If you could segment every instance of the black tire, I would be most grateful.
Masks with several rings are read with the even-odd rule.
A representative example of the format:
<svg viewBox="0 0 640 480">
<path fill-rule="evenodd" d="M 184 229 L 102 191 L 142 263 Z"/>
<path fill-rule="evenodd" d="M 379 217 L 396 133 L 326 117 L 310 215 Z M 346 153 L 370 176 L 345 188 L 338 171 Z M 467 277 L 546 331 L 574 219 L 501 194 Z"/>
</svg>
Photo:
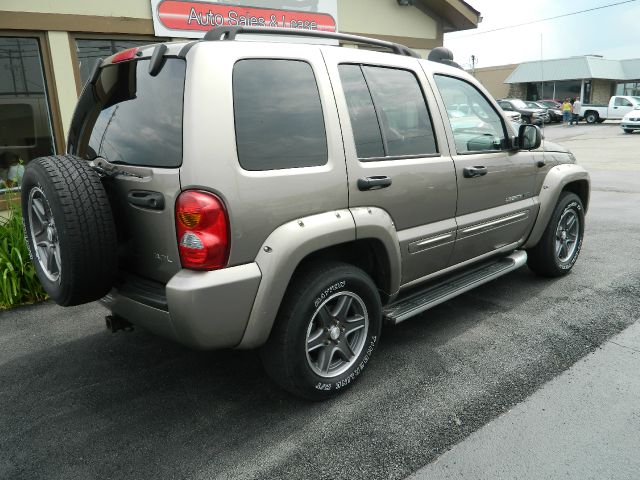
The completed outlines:
<svg viewBox="0 0 640 480">
<path fill-rule="evenodd" d="M 368 364 L 379 341 L 382 321 L 381 302 L 376 286 L 368 275 L 360 269 L 348 264 L 337 262 L 311 265 L 293 278 L 268 341 L 261 351 L 261 358 L 266 371 L 275 382 L 290 393 L 314 401 L 325 400 L 337 394 L 353 384 Z M 339 314 L 332 313 L 340 310 L 334 307 L 343 299 L 350 300 L 352 322 L 341 323 Z M 324 352 L 330 351 L 328 359 L 335 358 L 336 366 L 333 372 L 318 373 Z M 355 354 L 349 363 L 337 350 L 344 349 L 344 340 L 355 345 L 348 351 Z M 353 333 L 345 335 L 344 327 L 368 320 L 368 325 Z M 321 317 L 326 317 L 332 329 L 344 330 L 336 340 L 331 336 L 335 331 L 321 328 Z M 364 306 L 363 320 L 357 320 L 356 313 Z M 316 350 L 308 352 L 309 345 L 316 346 Z"/>
<path fill-rule="evenodd" d="M 60 155 L 34 159 L 27 165 L 22 182 L 22 204 L 24 231 L 31 258 L 35 266 L 36 272 L 45 290 L 56 303 L 63 306 L 78 305 L 96 300 L 107 294 L 114 283 L 117 263 L 116 248 L 117 244 L 116 231 L 109 202 L 99 176 L 85 161 L 71 155 Z M 34 247 L 36 243 L 41 244 L 39 248 Z"/>
<path fill-rule="evenodd" d="M 585 222 L 584 209 L 582 202 L 576 194 L 565 191 L 561 195 L 547 226 L 540 240 L 536 246 L 528 250 L 528 267 L 539 275 L 550 277 L 557 277 L 567 274 L 575 263 L 579 255 L 583 242 Z M 566 219 L 570 214 L 578 221 L 578 228 L 575 241 L 575 248 L 573 243 L 565 250 L 565 255 L 557 251 L 557 241 L 563 242 L 563 237 L 559 236 L 560 221 Z M 564 239 L 570 238 L 570 234 L 565 233 Z"/>
<path fill-rule="evenodd" d="M 599 116 L 597 112 L 595 112 L 591 111 L 586 113 L 584 117 L 585 121 L 589 124 L 594 124 L 600 121 Z"/>
<path fill-rule="evenodd" d="M 531 124 L 531 117 L 524 117 L 523 115 L 522 119 L 522 123 L 525 124 Z"/>
<path fill-rule="evenodd" d="M 629 134 L 633 133 L 634 130 L 632 129 L 623 129 L 624 131 L 624 133 Z"/>
</svg>

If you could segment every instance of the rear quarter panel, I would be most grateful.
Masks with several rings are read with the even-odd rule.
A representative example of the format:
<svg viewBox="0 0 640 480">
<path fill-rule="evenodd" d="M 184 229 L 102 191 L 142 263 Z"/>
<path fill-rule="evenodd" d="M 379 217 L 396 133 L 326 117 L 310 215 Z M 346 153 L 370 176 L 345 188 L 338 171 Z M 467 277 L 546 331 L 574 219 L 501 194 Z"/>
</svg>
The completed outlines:
<svg viewBox="0 0 640 480">
<path fill-rule="evenodd" d="M 229 213 L 231 236 L 230 266 L 249 262 L 255 259 L 265 239 L 279 226 L 301 217 L 347 207 L 347 179 L 341 133 L 331 86 L 319 48 L 302 45 L 248 42 L 201 42 L 194 46 L 188 55 L 184 119 L 184 159 L 180 174 L 182 189 L 201 189 L 213 192 L 222 198 Z M 324 166 L 263 171 L 248 171 L 241 168 L 237 158 L 232 88 L 233 68 L 236 61 L 248 58 L 262 58 L 302 60 L 311 65 L 318 85 L 327 134 L 328 162 Z"/>
</svg>

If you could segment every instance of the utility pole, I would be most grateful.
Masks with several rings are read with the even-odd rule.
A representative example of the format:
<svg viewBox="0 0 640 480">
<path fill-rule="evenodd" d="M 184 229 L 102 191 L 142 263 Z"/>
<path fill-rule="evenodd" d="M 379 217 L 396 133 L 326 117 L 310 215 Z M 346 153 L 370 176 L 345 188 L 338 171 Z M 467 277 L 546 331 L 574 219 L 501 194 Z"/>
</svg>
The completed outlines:
<svg viewBox="0 0 640 480">
<path fill-rule="evenodd" d="M 471 66 L 472 74 L 475 78 L 475 66 L 477 62 L 477 58 L 475 55 L 471 55 Z"/>
</svg>

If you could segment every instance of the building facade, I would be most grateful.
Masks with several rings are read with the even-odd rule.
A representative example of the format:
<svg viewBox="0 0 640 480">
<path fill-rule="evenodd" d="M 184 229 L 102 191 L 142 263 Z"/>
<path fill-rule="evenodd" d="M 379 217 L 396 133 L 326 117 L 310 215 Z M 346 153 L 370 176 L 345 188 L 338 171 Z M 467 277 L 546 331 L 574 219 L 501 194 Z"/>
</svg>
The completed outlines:
<svg viewBox="0 0 640 480">
<path fill-rule="evenodd" d="M 65 140 L 78 96 L 96 61 L 124 49 L 153 42 L 184 38 L 183 34 L 166 36 L 167 30 L 158 31 L 158 11 L 169 3 L 174 8 L 186 7 L 183 0 L 150 0 L 3 0 L 0 4 L 0 163 L 26 162 L 35 157 L 65 152 Z M 318 12 L 311 15 L 334 17 L 334 28 L 341 32 L 364 35 L 405 44 L 423 55 L 435 47 L 442 46 L 444 32 L 476 28 L 480 13 L 461 0 L 210 0 L 190 3 L 195 7 L 214 9 L 234 7 L 248 11 L 263 11 L 276 8 L 278 12 Z M 8 165 L 0 164 L 0 176 L 7 171 Z M 201 24 L 200 36 L 210 27 Z M 209 22 L 218 17 L 209 14 Z"/>
<path fill-rule="evenodd" d="M 607 104 L 612 95 L 640 95 L 640 59 L 611 60 L 595 55 L 583 56 L 527 62 L 517 65 L 508 65 L 476 69 L 474 74 L 496 98 L 521 98 L 527 100 L 575 98 L 579 96 L 584 103 Z"/>
</svg>

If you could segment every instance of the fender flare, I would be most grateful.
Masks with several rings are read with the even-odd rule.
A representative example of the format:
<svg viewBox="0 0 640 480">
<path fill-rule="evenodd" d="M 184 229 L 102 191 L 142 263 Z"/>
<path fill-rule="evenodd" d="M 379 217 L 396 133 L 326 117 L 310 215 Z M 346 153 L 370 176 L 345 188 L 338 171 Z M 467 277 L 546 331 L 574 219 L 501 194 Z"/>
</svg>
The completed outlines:
<svg viewBox="0 0 640 480">
<path fill-rule="evenodd" d="M 522 248 L 530 248 L 536 245 L 542 236 L 552 215 L 561 193 L 568 184 L 578 181 L 587 181 L 590 185 L 590 177 L 588 172 L 581 166 L 574 164 L 561 164 L 550 169 L 544 180 L 543 185 L 538 197 L 540 206 L 537 218 L 533 228 L 528 238 Z M 584 204 L 586 214 L 588 206 L 588 196 Z"/>
<path fill-rule="evenodd" d="M 328 247 L 354 241 L 360 238 L 375 238 L 383 243 L 388 255 L 394 255 L 389 258 L 391 283 L 398 292 L 400 279 L 400 254 L 396 237 L 395 248 L 388 228 L 394 228 L 389 215 L 383 210 L 375 208 L 363 208 L 364 212 L 358 212 L 354 217 L 349 209 L 342 209 L 301 218 L 284 224 L 274 230 L 264 242 L 255 260 L 261 272 L 262 276 L 245 331 L 241 341 L 236 348 L 247 349 L 259 347 L 267 341 L 288 286 L 297 267 L 309 254 Z M 356 227 L 362 228 L 362 235 L 356 236 Z"/>
</svg>

